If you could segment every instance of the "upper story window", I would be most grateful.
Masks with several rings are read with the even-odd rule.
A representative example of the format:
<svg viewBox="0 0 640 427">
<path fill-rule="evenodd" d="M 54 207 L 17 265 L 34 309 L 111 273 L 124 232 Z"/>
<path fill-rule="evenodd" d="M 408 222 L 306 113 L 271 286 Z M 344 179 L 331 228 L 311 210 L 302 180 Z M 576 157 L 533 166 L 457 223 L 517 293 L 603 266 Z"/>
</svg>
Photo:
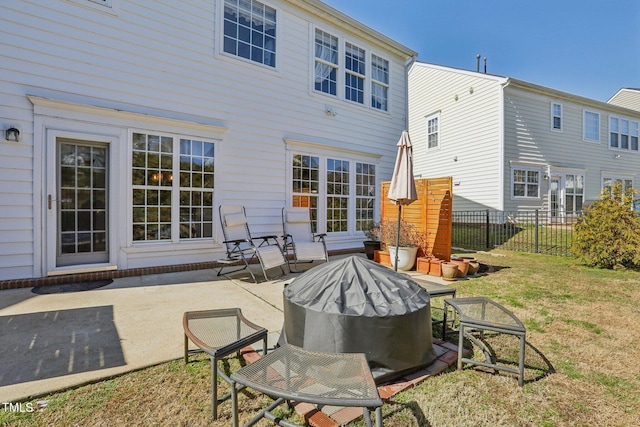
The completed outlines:
<svg viewBox="0 0 640 427">
<path fill-rule="evenodd" d="M 353 101 L 362 104 L 364 103 L 364 86 L 366 71 L 365 50 L 349 43 L 345 43 L 345 99 Z"/>
<path fill-rule="evenodd" d="M 427 148 L 430 149 L 439 147 L 439 113 L 432 115 L 427 117 Z"/>
<path fill-rule="evenodd" d="M 600 142 L 600 114 L 595 112 L 587 111 L 585 110 L 583 113 L 583 138 L 585 141 Z"/>
<path fill-rule="evenodd" d="M 321 30 L 315 29 L 315 90 L 332 95 L 337 95 L 338 47 L 338 38 Z"/>
<path fill-rule="evenodd" d="M 639 145 L 638 141 L 639 133 L 639 122 L 617 117 L 611 116 L 609 122 L 609 144 L 610 148 L 635 151 L 639 151 Z"/>
<path fill-rule="evenodd" d="M 371 76 L 372 80 L 371 85 L 371 106 L 376 109 L 388 111 L 388 99 L 389 77 L 389 61 L 372 54 L 371 57 Z"/>
<path fill-rule="evenodd" d="M 517 198 L 539 198 L 540 190 L 540 171 L 530 169 L 514 168 L 512 171 L 512 197 Z"/>
<path fill-rule="evenodd" d="M 562 104 L 556 103 L 551 103 L 551 119 L 552 124 L 551 129 L 557 131 L 562 131 L 563 122 L 562 113 L 563 113 Z"/>
<path fill-rule="evenodd" d="M 224 0 L 224 39 L 223 48 L 224 52 L 272 67 L 276 67 L 276 10 L 256 0 Z"/>
</svg>

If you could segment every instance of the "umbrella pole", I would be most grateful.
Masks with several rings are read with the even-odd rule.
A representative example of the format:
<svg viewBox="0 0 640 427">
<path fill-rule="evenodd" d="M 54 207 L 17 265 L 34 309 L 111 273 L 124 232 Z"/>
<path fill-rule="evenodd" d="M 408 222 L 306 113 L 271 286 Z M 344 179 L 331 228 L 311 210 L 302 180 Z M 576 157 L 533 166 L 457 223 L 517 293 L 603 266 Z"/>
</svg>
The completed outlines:
<svg viewBox="0 0 640 427">
<path fill-rule="evenodd" d="M 401 219 L 401 212 L 402 206 L 400 203 L 398 206 L 398 217 L 397 224 L 396 245 L 395 258 L 394 267 L 394 271 L 398 271 L 397 270 L 399 255 L 399 243 L 400 239 Z"/>
</svg>

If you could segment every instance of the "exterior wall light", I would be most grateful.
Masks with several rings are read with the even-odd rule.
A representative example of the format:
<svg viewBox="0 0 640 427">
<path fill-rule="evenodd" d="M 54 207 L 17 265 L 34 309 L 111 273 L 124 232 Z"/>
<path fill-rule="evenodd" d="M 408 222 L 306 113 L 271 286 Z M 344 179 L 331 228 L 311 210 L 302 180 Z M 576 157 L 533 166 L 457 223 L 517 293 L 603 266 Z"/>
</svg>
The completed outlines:
<svg viewBox="0 0 640 427">
<path fill-rule="evenodd" d="M 20 142 L 20 130 L 15 127 L 12 126 L 5 130 L 5 139 L 8 141 Z"/>
</svg>

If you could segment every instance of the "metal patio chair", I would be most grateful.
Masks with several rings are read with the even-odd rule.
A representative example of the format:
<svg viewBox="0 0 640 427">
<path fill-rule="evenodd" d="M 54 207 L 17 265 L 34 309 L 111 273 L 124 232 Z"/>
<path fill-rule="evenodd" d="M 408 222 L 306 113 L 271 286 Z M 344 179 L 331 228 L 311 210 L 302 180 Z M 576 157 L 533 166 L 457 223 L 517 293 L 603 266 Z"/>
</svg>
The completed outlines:
<svg viewBox="0 0 640 427">
<path fill-rule="evenodd" d="M 286 207 L 282 209 L 282 216 L 284 235 L 284 251 L 288 264 L 290 254 L 293 259 L 295 268 L 299 262 L 328 261 L 328 254 L 325 241 L 326 234 L 314 234 L 312 231 L 309 209 L 304 207 Z M 289 271 L 293 271 L 291 267 L 289 263 Z"/>
<path fill-rule="evenodd" d="M 276 235 L 252 237 L 247 223 L 246 212 L 244 206 L 219 206 L 219 212 L 227 254 L 227 258 L 218 261 L 223 264 L 216 275 L 221 276 L 223 269 L 240 261 L 244 264 L 239 268 L 225 272 L 227 274 L 247 269 L 254 281 L 259 282 L 251 270 L 250 265 L 254 258 L 257 258 L 264 274 L 265 280 L 269 280 L 267 270 L 277 267 L 281 269 L 283 275 L 287 274 L 282 265 L 287 264 Z"/>
</svg>

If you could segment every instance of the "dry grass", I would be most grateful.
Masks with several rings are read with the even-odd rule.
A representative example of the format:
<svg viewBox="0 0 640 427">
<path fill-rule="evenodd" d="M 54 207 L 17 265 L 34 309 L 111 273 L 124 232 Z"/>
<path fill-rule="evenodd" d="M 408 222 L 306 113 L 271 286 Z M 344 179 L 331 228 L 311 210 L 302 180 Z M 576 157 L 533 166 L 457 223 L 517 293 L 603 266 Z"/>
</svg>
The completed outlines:
<svg viewBox="0 0 640 427">
<path fill-rule="evenodd" d="M 504 252 L 497 254 L 475 254 L 481 261 L 492 266 L 495 271 L 483 277 L 456 283 L 459 296 L 488 296 L 512 310 L 527 326 L 527 348 L 525 386 L 519 388 L 514 375 L 502 373 L 498 374 L 483 368 L 452 369 L 394 397 L 384 405 L 384 424 L 388 426 L 613 426 L 640 425 L 640 345 L 640 272 L 587 269 L 570 259 Z M 87 425 L 104 426 L 123 425 L 230 426 L 230 404 L 225 402 L 220 408 L 220 418 L 215 422 L 210 421 L 210 366 L 207 358 L 201 357 L 186 366 L 179 360 L 47 397 L 49 404 L 45 410 L 27 414 L 16 414 L 0 411 L 0 424 L 16 426 Z M 271 400 L 257 393 L 242 392 L 240 400 L 241 422 L 245 422 Z M 493 337 L 488 340 L 498 355 L 516 361 L 515 342 L 503 337 Z M 228 361 L 234 369 L 239 362 L 233 359 Z"/>
</svg>

